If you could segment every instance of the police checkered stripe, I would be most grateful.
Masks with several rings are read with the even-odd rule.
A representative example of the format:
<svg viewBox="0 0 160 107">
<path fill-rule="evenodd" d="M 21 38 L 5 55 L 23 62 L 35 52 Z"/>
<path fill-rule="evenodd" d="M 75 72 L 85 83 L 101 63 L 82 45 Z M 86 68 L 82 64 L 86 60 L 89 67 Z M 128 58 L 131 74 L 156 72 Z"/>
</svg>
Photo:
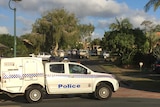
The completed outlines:
<svg viewBox="0 0 160 107">
<path fill-rule="evenodd" d="M 76 78 L 98 78 L 102 77 L 107 78 L 112 78 L 112 77 L 108 75 L 109 76 L 103 75 L 86 75 L 76 74 L 66 75 L 62 75 L 58 74 L 60 75 L 54 74 L 48 74 L 44 76 L 49 77 L 63 77 L 70 78 L 71 75 L 75 77 Z M 17 74 L 3 75 L 3 78 L 6 79 L 21 78 L 29 78 L 38 77 L 42 77 L 45 75 L 42 73 L 35 73 L 31 74 L 24 74 L 20 75 L 22 74 Z"/>
<path fill-rule="evenodd" d="M 74 75 L 75 78 L 113 78 L 111 76 L 107 75 Z"/>
<path fill-rule="evenodd" d="M 46 77 L 61 77 L 70 78 L 70 76 L 74 76 L 74 78 L 104 78 L 102 77 L 107 78 L 114 78 L 112 76 L 108 75 L 89 75 L 75 74 L 68 75 L 60 74 L 47 74 Z"/>
<path fill-rule="evenodd" d="M 38 77 L 43 76 L 43 73 L 37 73 L 33 74 L 24 74 L 21 76 L 25 78 L 28 77 Z"/>
<path fill-rule="evenodd" d="M 26 74 L 20 75 L 22 74 L 16 74 L 4 75 L 3 77 L 4 79 L 8 79 L 21 78 L 27 78 L 40 77 L 44 76 L 44 74 L 42 73 L 34 73 L 32 74 Z"/>
<path fill-rule="evenodd" d="M 18 78 L 22 77 L 18 74 L 13 74 L 9 75 L 4 75 L 3 78 L 6 79 L 14 78 Z"/>
</svg>

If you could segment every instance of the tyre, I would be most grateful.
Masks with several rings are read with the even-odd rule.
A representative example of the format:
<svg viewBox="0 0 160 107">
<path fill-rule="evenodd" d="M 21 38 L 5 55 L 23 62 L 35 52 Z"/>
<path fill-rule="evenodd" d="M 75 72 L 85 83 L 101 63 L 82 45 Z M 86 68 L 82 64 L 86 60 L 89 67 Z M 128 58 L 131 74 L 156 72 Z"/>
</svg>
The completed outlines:
<svg viewBox="0 0 160 107">
<path fill-rule="evenodd" d="M 103 84 L 99 85 L 96 89 L 95 94 L 95 98 L 96 98 L 100 100 L 104 100 L 105 99 L 106 100 L 110 98 L 112 94 L 112 90 L 111 90 L 110 86 L 109 86 L 105 84 Z"/>
<path fill-rule="evenodd" d="M 86 56 L 87 59 L 89 59 L 89 56 Z"/>
<path fill-rule="evenodd" d="M 26 100 L 30 103 L 34 103 L 42 101 L 44 94 L 41 88 L 42 87 L 37 87 L 33 86 L 35 87 L 30 87 L 27 91 L 26 89 L 25 96 Z"/>
</svg>

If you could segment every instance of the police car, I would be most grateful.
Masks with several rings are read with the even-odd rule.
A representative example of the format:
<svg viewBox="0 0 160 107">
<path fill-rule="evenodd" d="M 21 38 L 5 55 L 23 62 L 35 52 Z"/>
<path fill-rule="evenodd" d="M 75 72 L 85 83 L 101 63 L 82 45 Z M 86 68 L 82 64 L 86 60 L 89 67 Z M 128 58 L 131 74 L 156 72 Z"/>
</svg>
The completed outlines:
<svg viewBox="0 0 160 107">
<path fill-rule="evenodd" d="M 38 102 L 42 101 L 44 94 L 44 92 L 48 94 L 80 94 L 85 93 L 91 95 L 96 98 L 101 100 L 102 99 L 108 99 L 112 96 L 112 92 L 116 92 L 118 90 L 119 86 L 118 80 L 116 79 L 114 75 L 110 74 L 102 73 L 98 73 L 93 71 L 87 67 L 79 63 L 73 62 L 72 62 L 65 60 L 61 62 L 48 62 L 44 64 L 43 64 L 41 59 L 40 58 L 30 57 L 17 57 L 15 58 L 5 58 L 1 59 L 0 75 L 1 77 L 0 86 L 0 90 L 2 90 L 2 92 L 14 94 L 23 94 L 28 102 L 31 103 Z"/>
</svg>

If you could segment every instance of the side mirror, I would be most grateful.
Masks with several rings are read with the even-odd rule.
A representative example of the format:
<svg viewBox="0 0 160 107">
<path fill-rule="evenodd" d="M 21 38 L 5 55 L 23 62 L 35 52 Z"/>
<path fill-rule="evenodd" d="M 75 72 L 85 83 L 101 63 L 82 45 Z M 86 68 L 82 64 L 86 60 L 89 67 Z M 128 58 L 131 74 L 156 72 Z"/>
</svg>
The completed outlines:
<svg viewBox="0 0 160 107">
<path fill-rule="evenodd" d="M 91 74 L 91 71 L 89 70 L 87 70 L 87 74 Z"/>
</svg>

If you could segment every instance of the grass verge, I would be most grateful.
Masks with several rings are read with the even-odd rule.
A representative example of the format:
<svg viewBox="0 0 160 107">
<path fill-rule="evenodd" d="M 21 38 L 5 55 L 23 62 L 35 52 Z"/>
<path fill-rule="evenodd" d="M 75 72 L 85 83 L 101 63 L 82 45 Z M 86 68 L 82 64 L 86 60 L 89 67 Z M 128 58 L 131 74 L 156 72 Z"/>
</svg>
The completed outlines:
<svg viewBox="0 0 160 107">
<path fill-rule="evenodd" d="M 122 86 L 123 86 L 134 89 L 141 90 L 145 91 L 158 92 L 160 93 L 160 74 L 155 74 L 150 71 L 146 70 L 145 72 L 145 70 L 141 71 L 138 69 L 126 69 L 118 67 L 114 65 L 104 63 L 104 64 L 99 65 L 102 67 L 106 70 L 114 74 L 120 79 Z M 123 84 L 124 82 L 125 84 L 125 85 Z"/>
</svg>

